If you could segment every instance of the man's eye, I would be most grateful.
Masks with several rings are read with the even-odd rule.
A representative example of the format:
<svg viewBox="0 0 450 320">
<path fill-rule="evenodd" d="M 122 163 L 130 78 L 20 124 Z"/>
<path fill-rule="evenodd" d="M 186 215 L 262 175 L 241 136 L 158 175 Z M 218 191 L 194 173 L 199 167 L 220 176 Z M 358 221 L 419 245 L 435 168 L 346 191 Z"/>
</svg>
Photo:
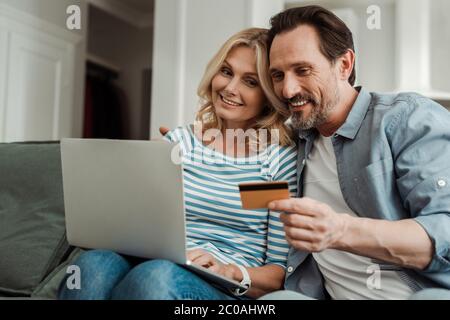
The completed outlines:
<svg viewBox="0 0 450 320">
<path fill-rule="evenodd" d="M 296 73 L 299 75 L 305 75 L 309 74 L 310 70 L 309 68 L 298 68 L 297 70 L 296 68 Z"/>
<path fill-rule="evenodd" d="M 221 74 L 222 74 L 226 76 L 231 76 L 232 74 L 231 70 L 227 68 L 221 68 L 220 70 Z"/>
<path fill-rule="evenodd" d="M 276 73 L 272 73 L 271 76 L 273 81 L 281 81 L 283 78 L 283 74 L 280 72 L 274 72 Z"/>
</svg>

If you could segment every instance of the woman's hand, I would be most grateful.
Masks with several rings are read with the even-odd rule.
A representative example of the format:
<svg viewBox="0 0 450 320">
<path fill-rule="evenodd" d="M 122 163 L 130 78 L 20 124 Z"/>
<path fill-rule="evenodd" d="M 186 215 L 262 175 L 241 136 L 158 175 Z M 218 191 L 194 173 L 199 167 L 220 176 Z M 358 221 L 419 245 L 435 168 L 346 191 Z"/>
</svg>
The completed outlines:
<svg viewBox="0 0 450 320">
<path fill-rule="evenodd" d="M 160 134 L 163 136 L 165 136 L 167 132 L 171 131 L 170 130 L 169 128 L 163 126 L 162 125 L 159 129 Z"/>
<path fill-rule="evenodd" d="M 285 274 L 284 270 L 285 269 L 278 265 L 271 264 L 259 267 L 247 267 L 252 283 L 252 286 L 246 295 L 250 297 L 256 298 L 273 291 L 282 289 Z M 193 263 L 205 267 L 214 272 L 239 282 L 243 281 L 243 276 L 241 271 L 235 264 L 223 264 L 206 251 L 201 249 L 196 249 L 187 252 L 188 259 Z"/>
<path fill-rule="evenodd" d="M 193 264 L 199 265 L 208 269 L 216 273 L 237 281 L 239 282 L 243 280 L 243 275 L 238 267 L 232 264 L 224 264 L 219 261 L 212 255 L 206 251 L 201 249 L 195 249 L 187 252 L 187 257 Z"/>
</svg>

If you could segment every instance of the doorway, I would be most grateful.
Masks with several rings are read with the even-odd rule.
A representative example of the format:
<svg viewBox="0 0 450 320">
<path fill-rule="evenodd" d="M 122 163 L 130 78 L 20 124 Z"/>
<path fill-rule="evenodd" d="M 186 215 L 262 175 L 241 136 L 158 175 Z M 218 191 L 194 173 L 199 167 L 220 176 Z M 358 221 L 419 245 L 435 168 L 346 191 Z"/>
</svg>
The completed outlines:
<svg viewBox="0 0 450 320">
<path fill-rule="evenodd" d="M 119 3 L 121 7 L 115 7 L 115 2 L 111 0 L 111 6 L 99 6 L 93 2 L 89 4 L 86 64 L 86 77 L 83 134 L 83 138 L 98 138 L 148 140 L 150 131 L 151 79 L 153 43 L 153 16 L 154 0 L 134 0 Z"/>
</svg>

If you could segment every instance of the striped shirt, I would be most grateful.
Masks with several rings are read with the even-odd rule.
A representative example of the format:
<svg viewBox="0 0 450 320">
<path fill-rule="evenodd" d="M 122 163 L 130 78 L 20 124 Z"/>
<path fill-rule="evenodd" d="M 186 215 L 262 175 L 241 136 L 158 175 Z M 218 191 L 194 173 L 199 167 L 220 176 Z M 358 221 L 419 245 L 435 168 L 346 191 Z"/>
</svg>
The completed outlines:
<svg viewBox="0 0 450 320">
<path fill-rule="evenodd" d="M 276 145 L 270 145 L 257 155 L 248 157 L 231 157 L 206 146 L 195 136 L 191 126 L 177 128 L 167 133 L 165 139 L 171 142 L 178 142 L 180 147 L 180 154 L 183 165 L 184 195 L 186 218 L 187 246 L 188 250 L 200 248 L 206 250 L 223 263 L 234 263 L 249 267 L 256 267 L 268 264 L 275 264 L 285 267 L 288 253 L 288 245 L 286 241 L 282 223 L 279 219 L 279 212 L 263 209 L 246 210 L 241 207 L 238 184 L 246 182 L 288 181 L 291 195 L 295 196 L 297 191 L 296 178 L 296 166 L 297 150 L 295 146 L 283 147 Z"/>
</svg>

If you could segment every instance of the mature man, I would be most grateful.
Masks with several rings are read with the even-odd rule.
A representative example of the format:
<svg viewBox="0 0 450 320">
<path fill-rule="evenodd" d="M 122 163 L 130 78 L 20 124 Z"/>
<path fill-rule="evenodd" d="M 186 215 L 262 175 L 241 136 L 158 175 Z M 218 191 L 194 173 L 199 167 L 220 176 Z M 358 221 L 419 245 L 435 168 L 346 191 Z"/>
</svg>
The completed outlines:
<svg viewBox="0 0 450 320">
<path fill-rule="evenodd" d="M 344 23 L 328 10 L 317 6 L 288 9 L 271 19 L 270 72 L 277 95 L 292 112 L 292 123 L 298 129 L 298 173 L 299 197 L 270 203 L 271 209 L 287 212 L 282 216 L 288 241 L 292 246 L 289 256 L 285 288 L 302 294 L 295 294 L 285 291 L 270 294 L 265 297 L 271 299 L 295 298 L 372 299 L 407 299 L 417 292 L 425 288 L 450 288 L 450 113 L 440 105 L 418 94 L 408 93 L 386 95 L 369 92 L 363 88 L 354 88 L 355 76 L 355 56 L 352 35 Z M 433 298 L 450 297 L 449 290 L 432 291 Z"/>
</svg>

